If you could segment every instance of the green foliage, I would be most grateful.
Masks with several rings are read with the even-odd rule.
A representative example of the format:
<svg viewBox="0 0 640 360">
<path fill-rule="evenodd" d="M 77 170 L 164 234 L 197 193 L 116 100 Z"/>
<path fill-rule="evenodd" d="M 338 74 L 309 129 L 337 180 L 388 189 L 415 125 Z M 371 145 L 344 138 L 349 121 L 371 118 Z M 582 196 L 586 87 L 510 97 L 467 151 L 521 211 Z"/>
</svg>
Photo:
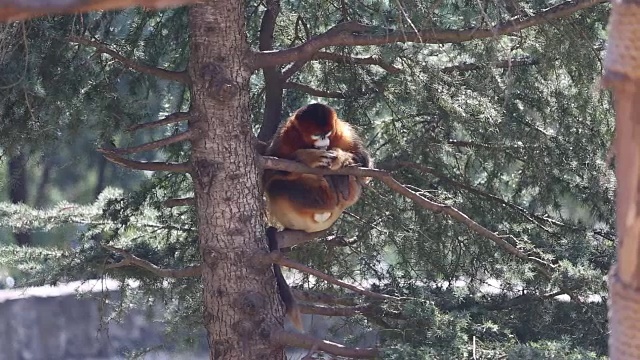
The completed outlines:
<svg viewBox="0 0 640 360">
<path fill-rule="evenodd" d="M 379 46 L 331 47 L 324 50 L 352 57 L 375 57 L 402 70 L 391 74 L 380 66 L 326 61 L 310 61 L 290 80 L 315 88 L 344 94 L 345 99 L 320 99 L 296 90 L 284 90 L 283 117 L 308 101 L 320 100 L 336 107 L 340 115 L 360 129 L 379 167 L 392 169 L 394 178 L 429 200 L 457 209 L 522 252 L 552 265 L 548 279 L 533 265 L 507 253 L 490 240 L 448 216 L 427 211 L 374 179 L 361 200 L 334 226 L 334 233 L 355 241 L 341 248 L 318 241 L 295 248 L 291 256 L 334 277 L 408 299 L 401 304 L 385 304 L 387 310 L 399 316 L 361 316 L 354 320 L 368 329 L 376 329 L 386 359 L 455 359 L 472 357 L 474 342 L 478 358 L 537 359 L 601 359 L 607 353 L 606 286 L 603 280 L 614 256 L 614 177 L 606 159 L 614 128 L 613 114 L 608 94 L 594 90 L 602 69 L 602 49 L 608 6 L 602 5 L 507 36 L 455 44 L 403 43 Z M 98 156 L 82 161 L 77 157 L 112 141 L 121 147 L 167 136 L 185 130 L 183 124 L 134 134 L 123 134 L 124 127 L 188 108 L 189 96 L 184 87 L 129 70 L 106 55 L 93 55 L 92 49 L 67 43 L 65 35 L 88 32 L 129 58 L 146 64 L 181 71 L 188 61 L 186 11 L 182 8 L 155 13 L 136 10 L 84 15 L 81 22 L 67 16 L 30 22 L 28 31 L 29 57 L 17 44 L 0 69 L 0 86 L 20 80 L 0 100 L 5 115 L 0 122 L 3 151 L 26 148 L 57 157 L 52 166 L 71 163 L 49 195 L 53 202 L 76 197 L 89 204 L 88 175 Z M 202 284 L 196 279 L 163 279 L 137 267 L 106 269 L 105 265 L 122 259 L 100 245 L 119 247 L 160 267 L 177 269 L 200 263 L 193 207 L 165 208 L 165 199 L 193 196 L 189 176 L 161 173 L 148 177 L 113 168 L 108 183 L 128 190 L 119 194 L 110 190 L 91 205 L 58 204 L 45 211 L 12 204 L 0 206 L 0 226 L 6 230 L 49 230 L 64 224 L 82 225 L 74 245 L 22 249 L 12 246 L 0 247 L 0 260 L 24 285 L 106 276 L 123 281 L 123 296 L 114 306 L 121 310 L 160 301 L 168 308 L 165 316 L 171 332 L 189 338 L 200 328 Z M 427 1 L 405 0 L 398 2 L 374 1 L 344 2 L 344 7 L 329 1 L 283 1 L 273 44 L 276 50 L 298 45 L 309 36 L 317 35 L 343 20 L 357 20 L 384 29 L 487 27 L 520 14 L 536 12 L 551 5 L 540 1 L 519 2 Z M 251 80 L 251 109 L 256 130 L 260 125 L 264 103 L 264 78 L 258 71 Z M 246 7 L 248 41 L 256 49 L 264 4 L 251 0 Z M 162 151 L 137 158 L 183 161 L 189 158 L 188 146 L 174 145 Z M 299 286 L 339 295 L 342 291 L 308 276 L 296 274 Z M 64 150 L 48 151 L 52 139 L 66 143 Z M 396 166 L 405 161 L 414 166 Z M 20 38 L 21 28 L 12 29 Z"/>
</svg>

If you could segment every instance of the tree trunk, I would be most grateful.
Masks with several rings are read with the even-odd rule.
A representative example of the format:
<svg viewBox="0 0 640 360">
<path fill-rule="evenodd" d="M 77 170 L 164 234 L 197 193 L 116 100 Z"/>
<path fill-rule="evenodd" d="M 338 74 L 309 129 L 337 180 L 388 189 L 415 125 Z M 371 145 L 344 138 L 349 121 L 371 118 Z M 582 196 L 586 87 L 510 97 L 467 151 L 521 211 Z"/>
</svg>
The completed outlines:
<svg viewBox="0 0 640 360">
<path fill-rule="evenodd" d="M 270 264 L 263 264 L 257 261 L 256 256 L 265 255 L 267 249 L 264 234 L 264 207 L 260 188 L 257 156 L 252 146 L 252 135 L 250 123 L 249 88 L 251 53 L 246 39 L 243 3 L 238 1 L 210 1 L 190 8 L 190 35 L 191 39 L 189 73 L 192 80 L 192 116 L 189 126 L 195 136 L 192 142 L 192 157 L 194 188 L 198 216 L 199 244 L 203 260 L 204 319 L 212 359 L 284 359 L 283 348 L 273 348 L 269 341 L 272 332 L 282 328 L 283 309 L 276 291 L 276 284 Z"/>
</svg>

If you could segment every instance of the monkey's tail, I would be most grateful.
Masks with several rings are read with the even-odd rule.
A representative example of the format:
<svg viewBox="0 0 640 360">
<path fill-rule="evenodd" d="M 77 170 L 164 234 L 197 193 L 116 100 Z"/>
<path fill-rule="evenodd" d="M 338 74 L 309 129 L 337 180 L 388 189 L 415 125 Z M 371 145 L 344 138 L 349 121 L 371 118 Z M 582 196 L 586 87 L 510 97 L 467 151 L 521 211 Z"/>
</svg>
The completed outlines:
<svg viewBox="0 0 640 360">
<path fill-rule="evenodd" d="M 302 332 L 305 332 L 303 324 L 300 310 L 291 290 L 284 277 L 279 264 L 273 264 L 273 268 L 275 276 L 279 294 L 285 306 L 286 317 L 289 319 L 295 328 Z M 269 226 L 266 231 L 270 251 L 279 250 L 276 236 L 277 228 Z"/>
</svg>

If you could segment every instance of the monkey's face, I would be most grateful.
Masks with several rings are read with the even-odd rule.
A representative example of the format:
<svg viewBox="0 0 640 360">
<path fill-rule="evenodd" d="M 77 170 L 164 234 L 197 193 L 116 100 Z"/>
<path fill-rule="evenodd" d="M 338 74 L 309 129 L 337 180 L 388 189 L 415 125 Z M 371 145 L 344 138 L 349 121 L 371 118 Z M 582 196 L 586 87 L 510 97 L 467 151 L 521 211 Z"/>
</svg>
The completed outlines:
<svg viewBox="0 0 640 360">
<path fill-rule="evenodd" d="M 330 141 L 330 136 L 332 135 L 332 131 L 329 131 L 325 133 L 321 132 L 311 135 L 310 138 L 313 144 L 314 148 L 325 150 L 329 147 Z"/>
</svg>

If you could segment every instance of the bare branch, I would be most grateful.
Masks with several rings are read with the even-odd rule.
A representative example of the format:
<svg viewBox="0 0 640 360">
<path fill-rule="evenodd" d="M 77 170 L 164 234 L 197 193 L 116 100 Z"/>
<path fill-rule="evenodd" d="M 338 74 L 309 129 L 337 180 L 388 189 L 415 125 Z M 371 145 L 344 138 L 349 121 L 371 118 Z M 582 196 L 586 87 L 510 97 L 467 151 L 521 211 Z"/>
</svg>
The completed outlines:
<svg viewBox="0 0 640 360">
<path fill-rule="evenodd" d="M 190 80 L 187 72 L 185 71 L 176 72 L 141 64 L 120 54 L 102 43 L 82 37 L 74 36 L 69 36 L 69 41 L 87 46 L 93 47 L 96 49 L 96 53 L 103 53 L 107 54 L 119 62 L 127 68 L 143 73 L 155 76 L 163 79 L 175 81 L 182 83 L 189 84 Z"/>
<path fill-rule="evenodd" d="M 608 0 L 569 0 L 553 6 L 537 13 L 507 20 L 488 28 L 472 28 L 461 30 L 439 29 L 412 29 L 404 30 L 386 29 L 382 27 L 366 25 L 356 22 L 344 22 L 336 25 L 324 33 L 316 36 L 296 47 L 275 51 L 255 52 L 254 67 L 259 68 L 299 61 L 312 59 L 319 50 L 331 46 L 353 46 L 380 45 L 394 43 L 405 43 L 409 42 L 439 44 L 444 43 L 460 43 L 472 40 L 490 38 L 510 34 L 563 17 L 569 16 L 580 10 L 588 8 L 607 1 Z"/>
<path fill-rule="evenodd" d="M 195 199 L 193 198 L 175 198 L 173 199 L 169 199 L 164 201 L 164 205 L 167 207 L 189 206 L 195 205 Z"/>
<path fill-rule="evenodd" d="M 113 153 L 122 154 L 130 154 L 153 150 L 175 143 L 191 139 L 192 135 L 191 131 L 187 131 L 162 139 L 137 146 L 125 148 L 110 149 Z"/>
<path fill-rule="evenodd" d="M 152 171 L 167 171 L 183 173 L 188 172 L 192 169 L 188 163 L 177 163 L 155 162 L 146 162 L 130 160 L 117 155 L 114 151 L 107 149 L 97 149 L 97 151 L 101 152 L 105 158 L 111 162 L 130 169 Z"/>
<path fill-rule="evenodd" d="M 46 15 L 59 14 L 68 14 L 85 12 L 103 10 L 112 10 L 130 7 L 139 6 L 150 9 L 159 9 L 167 7 L 174 7 L 196 2 L 195 0 L 63 0 L 58 0 L 54 1 L 48 0 L 0 0 L 0 21 L 7 22 L 25 20 Z"/>
<path fill-rule="evenodd" d="M 498 61 L 491 64 L 464 63 L 462 64 L 446 67 L 440 70 L 444 73 L 463 72 L 475 70 L 485 67 L 504 68 L 509 69 L 507 68 L 526 66 L 530 66 L 539 64 L 539 60 L 532 58 L 525 58 L 521 59 L 510 59 Z"/>
<path fill-rule="evenodd" d="M 376 169 L 352 167 L 348 167 L 337 170 L 331 170 L 315 168 L 310 168 L 301 163 L 293 161 L 263 156 L 262 158 L 263 168 L 267 169 L 316 174 L 321 175 L 331 174 L 350 175 L 375 178 L 382 182 L 395 192 L 408 198 L 420 206 L 435 213 L 444 213 L 463 224 L 473 231 L 486 238 L 492 241 L 501 248 L 510 254 L 516 257 L 531 263 L 546 277 L 550 280 L 551 276 L 550 270 L 554 267 L 537 258 L 527 255 L 505 240 L 506 236 L 499 236 L 476 222 L 460 211 L 450 206 L 437 203 L 427 199 L 419 194 L 407 188 L 396 180 L 387 172 L 382 170 Z"/>
<path fill-rule="evenodd" d="M 266 256 L 270 262 L 283 266 L 301 271 L 310 274 L 337 286 L 349 289 L 359 294 L 381 300 L 400 300 L 399 298 L 369 291 L 342 281 L 321 272 L 315 269 L 311 268 L 287 258 L 279 251 L 274 250 Z"/>
<path fill-rule="evenodd" d="M 316 349 L 335 356 L 340 356 L 350 358 L 365 359 L 372 359 L 378 357 L 378 350 L 374 348 L 349 348 L 340 344 L 318 339 L 314 337 L 307 335 L 295 333 L 291 333 L 280 330 L 271 335 L 271 339 L 273 343 L 283 346 L 288 346 L 307 349 Z"/>
<path fill-rule="evenodd" d="M 264 79 L 265 83 L 265 100 L 262 124 L 257 136 L 258 140 L 268 141 L 275 133 L 281 120 L 283 97 L 283 83 L 278 66 L 272 66 L 263 68 Z M 269 51 L 273 50 L 274 33 L 276 25 L 276 21 L 280 11 L 280 0 L 266 0 L 266 9 L 263 15 L 260 27 L 259 38 L 259 51 Z"/>
<path fill-rule="evenodd" d="M 173 278 L 196 277 L 201 275 L 201 265 L 187 267 L 183 269 L 163 269 L 148 261 L 135 256 L 125 250 L 106 245 L 101 245 L 106 249 L 123 256 L 123 260 L 117 263 L 109 264 L 105 267 L 108 269 L 112 269 L 129 266 L 135 266 L 146 270 L 160 277 L 169 278 Z"/>
<path fill-rule="evenodd" d="M 313 96 L 328 98 L 344 99 L 346 97 L 343 93 L 339 92 L 334 92 L 321 90 L 313 88 L 307 85 L 302 84 L 293 82 L 287 82 L 283 84 L 284 88 L 297 90 L 301 92 L 306 93 Z"/>
<path fill-rule="evenodd" d="M 141 129 L 152 128 L 158 127 L 171 124 L 182 121 L 187 119 L 192 115 L 188 112 L 179 112 L 173 113 L 168 115 L 162 119 L 156 121 L 140 124 L 135 125 L 128 128 L 127 130 L 131 132 Z"/>
<path fill-rule="evenodd" d="M 356 57 L 330 52 L 321 52 L 323 51 L 317 53 L 313 56 L 313 60 L 325 60 L 330 61 L 341 64 L 373 65 L 378 66 L 390 73 L 394 74 L 398 73 L 403 70 L 383 61 L 381 58 L 373 56 L 365 57 Z"/>
</svg>

